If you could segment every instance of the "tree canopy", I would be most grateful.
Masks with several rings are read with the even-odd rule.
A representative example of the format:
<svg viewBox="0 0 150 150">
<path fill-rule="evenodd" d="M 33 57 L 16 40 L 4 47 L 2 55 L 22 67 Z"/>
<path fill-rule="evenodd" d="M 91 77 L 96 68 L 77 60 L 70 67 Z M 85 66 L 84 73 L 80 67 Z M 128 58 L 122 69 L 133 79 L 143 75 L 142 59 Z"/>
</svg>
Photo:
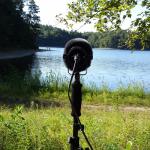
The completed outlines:
<svg viewBox="0 0 150 150">
<path fill-rule="evenodd" d="M 118 32 L 120 29 L 120 27 L 123 22 L 126 18 L 132 18 L 132 15 L 131 10 L 137 6 L 138 5 L 140 5 L 145 8 L 142 13 L 138 14 L 137 13 L 137 17 L 130 25 L 130 27 L 128 31 L 128 37 L 125 44 L 126 44 L 128 48 L 132 48 L 134 49 L 136 41 L 140 40 L 142 46 L 142 50 L 146 49 L 144 48 L 149 48 L 149 46 L 146 42 L 150 40 L 149 36 L 150 26 L 150 4 L 149 0 L 78 0 L 75 2 L 71 2 L 73 3 L 68 4 L 69 11 L 67 17 L 61 15 L 63 14 L 58 14 L 56 17 L 59 22 L 64 23 L 65 23 L 67 27 L 71 27 L 72 28 L 75 23 L 82 22 L 85 24 L 83 25 L 90 24 L 92 21 L 95 22 L 94 28 L 95 27 L 97 31 L 101 32 L 108 31 L 113 31 Z M 69 23 L 69 20 L 71 20 L 71 23 Z"/>
<path fill-rule="evenodd" d="M 37 16 L 38 10 L 39 9 L 36 5 L 34 1 L 35 0 L 31 0 L 29 3 L 29 13 L 24 11 L 23 9 L 24 7 L 24 2 L 27 0 L 0 0 L 0 51 L 13 48 L 16 49 L 24 48 L 23 49 L 33 48 L 37 48 L 38 47 L 34 44 L 37 36 L 39 32 L 39 17 Z"/>
<path fill-rule="evenodd" d="M 82 33 L 75 31 L 68 32 L 67 30 L 63 30 L 59 28 L 50 26 L 51 25 L 40 25 L 40 33 L 37 38 L 36 43 L 40 46 L 49 46 L 60 47 L 64 47 L 67 42 L 73 38 L 83 38 L 89 41 L 91 44 L 93 48 L 112 48 L 127 49 L 127 46 L 125 45 L 125 41 L 129 38 L 127 37 L 128 33 L 127 30 L 122 30 L 120 29 L 117 33 L 112 31 L 106 31 L 102 33 L 96 32 L 86 32 Z M 142 47 L 139 40 L 138 39 L 135 43 L 135 48 L 137 49 L 141 49 Z M 119 40 L 123 42 L 120 44 Z M 150 41 L 148 41 L 149 46 L 150 45 Z"/>
<path fill-rule="evenodd" d="M 53 27 L 48 25 L 40 25 L 40 33 L 38 37 L 37 38 L 36 43 L 40 46 L 49 46 L 60 47 L 64 47 L 67 42 L 73 38 L 83 38 L 82 34 L 78 32 L 72 32 L 71 30 L 70 34 L 68 31 L 60 29 L 60 28 Z"/>
</svg>

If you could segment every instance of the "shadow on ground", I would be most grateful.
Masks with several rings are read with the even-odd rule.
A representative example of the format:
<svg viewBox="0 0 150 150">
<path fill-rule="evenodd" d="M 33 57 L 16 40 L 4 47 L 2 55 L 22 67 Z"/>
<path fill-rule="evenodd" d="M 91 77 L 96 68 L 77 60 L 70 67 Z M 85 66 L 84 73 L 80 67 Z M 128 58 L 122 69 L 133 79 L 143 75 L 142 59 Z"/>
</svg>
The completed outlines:
<svg viewBox="0 0 150 150">
<path fill-rule="evenodd" d="M 0 96 L 0 106 L 5 106 L 3 105 L 11 107 L 16 107 L 16 105 L 25 105 L 23 106 L 28 108 L 31 107 L 31 106 L 36 108 L 39 107 L 37 108 L 46 107 L 51 107 L 49 106 L 59 107 L 61 106 L 59 102 L 49 101 L 42 101 L 35 99 L 34 100 L 29 98 L 25 98 L 11 97 Z"/>
</svg>

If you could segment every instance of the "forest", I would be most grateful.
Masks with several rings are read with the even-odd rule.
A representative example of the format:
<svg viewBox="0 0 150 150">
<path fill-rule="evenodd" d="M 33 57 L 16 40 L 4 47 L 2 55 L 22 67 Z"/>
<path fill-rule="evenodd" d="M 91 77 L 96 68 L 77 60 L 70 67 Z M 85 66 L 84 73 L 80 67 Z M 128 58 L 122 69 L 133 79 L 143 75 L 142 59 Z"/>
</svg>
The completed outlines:
<svg viewBox="0 0 150 150">
<path fill-rule="evenodd" d="M 34 49 L 39 47 L 37 45 L 36 47 L 35 41 L 40 31 L 39 20 L 40 22 L 40 17 L 37 15 L 39 11 L 39 7 L 35 4 L 34 0 L 31 0 L 28 4 L 28 10 L 26 13 L 23 9 L 25 5 L 26 0 L 0 0 L 0 51 L 1 51 L 9 49 L 27 49 L 31 48 Z"/>
<path fill-rule="evenodd" d="M 72 30 L 72 31 L 63 30 L 59 28 L 51 26 L 52 25 L 44 25 L 40 24 L 40 18 L 38 15 L 39 10 L 40 10 L 39 6 L 37 6 L 34 0 L 0 0 L 0 51 L 4 51 L 11 49 L 37 49 L 39 45 L 40 46 L 64 47 L 67 42 L 71 39 L 76 38 L 83 38 L 89 41 L 91 44 L 93 48 L 112 48 L 127 49 L 125 41 L 129 40 L 128 39 L 128 34 L 132 31 L 124 30 L 121 29 L 117 32 L 109 31 L 105 31 L 101 33 L 99 32 L 86 32 L 82 33 L 77 31 Z M 135 44 L 135 48 L 137 49 L 141 49 L 142 47 L 140 43 L 140 40 L 137 40 Z M 24 11 L 24 7 L 27 1 L 28 3 L 28 11 Z M 149 46 L 150 45 L 150 41 L 145 41 L 147 42 Z"/>
<path fill-rule="evenodd" d="M 120 29 L 117 33 L 112 31 L 102 32 L 104 33 L 96 32 L 85 32 L 83 33 L 75 31 L 68 32 L 67 30 L 63 30 L 59 28 L 55 27 L 53 27 L 50 25 L 40 25 L 40 33 L 37 38 L 36 41 L 37 45 L 42 46 L 49 46 L 60 47 L 64 47 L 67 42 L 68 41 L 73 38 L 83 38 L 89 41 L 91 44 L 93 48 L 113 48 L 126 49 L 125 42 L 128 38 L 127 36 L 129 31 Z M 141 42 L 137 40 L 135 44 L 135 48 L 137 49 L 141 49 L 142 47 L 140 43 Z M 150 42 L 148 41 L 147 41 L 149 45 L 150 45 Z"/>
</svg>

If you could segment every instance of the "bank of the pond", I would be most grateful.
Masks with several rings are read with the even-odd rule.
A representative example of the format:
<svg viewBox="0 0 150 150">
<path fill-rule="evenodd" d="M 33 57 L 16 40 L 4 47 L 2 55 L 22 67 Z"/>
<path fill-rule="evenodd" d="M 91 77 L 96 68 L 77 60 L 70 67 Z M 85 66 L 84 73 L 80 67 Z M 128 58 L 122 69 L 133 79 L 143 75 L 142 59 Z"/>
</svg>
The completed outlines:
<svg viewBox="0 0 150 150">
<path fill-rule="evenodd" d="M 29 74 L 24 77 L 19 74 L 16 70 L 12 70 L 6 77 L 1 77 L 0 80 L 0 95 L 2 96 L 15 97 L 16 101 L 13 102 L 15 103 L 22 102 L 18 97 L 24 98 L 25 96 L 27 101 L 29 101 L 29 99 L 34 100 L 38 99 L 37 104 L 38 104 L 46 101 L 45 105 L 52 101 L 60 103 L 69 103 L 67 93 L 68 87 L 68 83 L 69 83 L 68 79 L 56 73 L 52 72 L 50 72 L 49 76 L 42 80 L 39 80 L 39 75 L 41 74 L 37 72 L 33 75 L 29 73 Z M 145 93 L 145 90 L 143 86 L 139 84 L 134 84 L 133 87 L 130 83 L 127 87 L 119 87 L 115 90 L 110 90 L 104 83 L 101 87 L 97 88 L 94 83 L 89 86 L 88 86 L 81 80 L 83 84 L 82 90 L 82 94 L 83 104 L 92 105 L 107 105 L 111 106 L 116 105 L 123 106 L 150 107 L 150 92 Z M 7 102 L 11 104 L 12 104 L 12 100 L 11 100 Z"/>
<path fill-rule="evenodd" d="M 4 59 L 17 58 L 26 56 L 31 55 L 36 52 L 40 52 L 49 51 L 47 50 L 37 49 L 35 50 L 18 50 L 10 52 L 0 52 L 0 59 Z"/>
<path fill-rule="evenodd" d="M 59 150 L 57 149 L 66 150 L 71 146 L 67 141 L 68 137 L 72 136 L 72 129 L 73 119 L 70 114 L 71 110 L 67 94 L 68 84 L 68 80 L 60 76 L 56 73 L 51 72 L 48 77 L 41 81 L 38 77 L 38 72 L 35 74 L 29 74 L 25 77 L 20 75 L 16 70 L 12 70 L 6 77 L 0 79 L 0 132 L 1 137 L 0 142 L 0 149 L 6 150 L 13 149 L 48 149 Z M 81 113 L 82 114 L 80 118 L 85 127 L 85 131 L 92 145 L 93 149 L 97 150 L 102 149 L 125 149 L 127 144 L 129 141 L 133 143 L 132 149 L 140 149 L 149 150 L 150 144 L 150 134 L 149 130 L 150 118 L 150 93 L 145 94 L 144 88 L 139 85 L 128 85 L 128 87 L 121 87 L 116 90 L 109 90 L 105 84 L 99 88 L 95 88 L 94 84 L 89 87 L 83 83 L 82 91 L 83 97 Z M 88 147 L 83 136 L 79 133 L 81 147 Z M 129 106 L 135 106 L 133 107 L 127 107 Z"/>
</svg>

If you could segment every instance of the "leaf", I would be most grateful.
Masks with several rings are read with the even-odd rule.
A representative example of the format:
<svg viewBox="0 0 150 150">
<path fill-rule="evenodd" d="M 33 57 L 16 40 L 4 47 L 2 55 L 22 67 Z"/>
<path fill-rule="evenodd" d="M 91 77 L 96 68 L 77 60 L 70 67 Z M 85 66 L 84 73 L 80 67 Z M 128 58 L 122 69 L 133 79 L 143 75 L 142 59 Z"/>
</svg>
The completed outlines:
<svg viewBox="0 0 150 150">
<path fill-rule="evenodd" d="M 107 18 L 104 18 L 103 22 L 106 23 L 107 23 Z"/>
<path fill-rule="evenodd" d="M 124 20 L 126 17 L 126 15 L 124 15 L 123 18 Z"/>
<path fill-rule="evenodd" d="M 138 36 L 137 34 L 136 34 L 132 37 L 136 39 Z"/>
<path fill-rule="evenodd" d="M 135 5 L 133 5 L 129 8 L 131 9 L 135 7 Z"/>
<path fill-rule="evenodd" d="M 72 28 L 74 24 L 71 24 L 70 27 Z"/>
<path fill-rule="evenodd" d="M 128 16 L 130 19 L 132 15 L 130 14 L 128 14 Z"/>
<path fill-rule="evenodd" d="M 132 142 L 130 141 L 129 140 L 126 146 L 126 150 L 130 150 L 132 145 Z"/>
<path fill-rule="evenodd" d="M 120 24 L 121 22 L 121 20 L 117 20 L 116 23 L 116 24 Z"/>
<path fill-rule="evenodd" d="M 144 47 L 140 50 L 144 50 L 145 48 L 145 46 L 142 46 Z"/>
</svg>

